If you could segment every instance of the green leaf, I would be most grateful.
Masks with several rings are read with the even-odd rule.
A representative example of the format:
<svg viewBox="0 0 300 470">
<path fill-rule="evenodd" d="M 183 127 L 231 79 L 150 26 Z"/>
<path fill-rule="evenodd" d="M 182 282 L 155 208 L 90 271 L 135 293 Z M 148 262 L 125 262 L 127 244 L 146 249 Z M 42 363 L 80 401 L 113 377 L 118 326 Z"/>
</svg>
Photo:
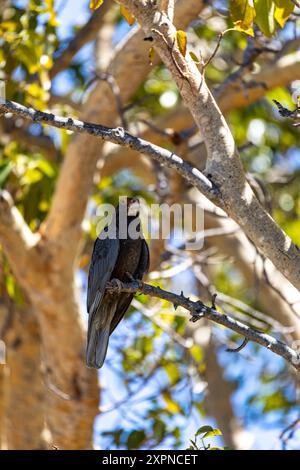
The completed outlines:
<svg viewBox="0 0 300 470">
<path fill-rule="evenodd" d="M 290 0 L 274 0 L 275 6 L 275 12 L 274 16 L 276 21 L 277 21 L 281 28 L 283 28 L 286 22 L 290 15 L 293 11 L 295 7 L 295 4 Z"/>
<path fill-rule="evenodd" d="M 104 0 L 90 0 L 90 9 L 94 11 L 96 10 L 103 4 Z"/>
<path fill-rule="evenodd" d="M 3 187 L 3 186 L 11 171 L 13 167 L 13 163 L 12 162 L 8 162 L 7 164 L 1 167 L 0 172 L 0 188 Z"/>
<path fill-rule="evenodd" d="M 275 30 L 275 21 L 274 17 L 275 9 L 275 4 L 273 0 L 254 0 L 255 9 L 256 13 L 255 22 L 258 26 L 265 36 L 270 37 L 272 36 Z"/>
<path fill-rule="evenodd" d="M 128 9 L 121 5 L 120 10 L 121 15 L 122 15 L 130 26 L 131 26 L 135 23 L 135 19 L 128 10 Z"/>
<path fill-rule="evenodd" d="M 218 435 L 222 435 L 222 433 L 219 429 L 215 428 L 212 428 L 212 427 L 208 425 L 203 425 L 205 426 L 200 427 L 196 433 L 195 436 L 197 436 L 201 435 L 202 440 L 203 439 L 207 437 L 213 437 Z"/>
<path fill-rule="evenodd" d="M 135 431 L 137 430 L 135 430 L 130 433 L 127 440 L 127 446 L 128 450 L 136 449 L 140 447 L 140 446 L 143 442 L 145 440 L 146 436 L 145 432 L 142 430 Z"/>
<path fill-rule="evenodd" d="M 213 428 L 212 427 L 208 425 L 203 425 L 205 426 L 201 426 L 197 431 L 195 435 L 196 436 L 198 436 L 202 434 L 206 434 L 205 433 L 213 431 Z"/>
<path fill-rule="evenodd" d="M 43 175 L 40 170 L 39 170 L 35 168 L 28 168 L 22 177 L 20 181 L 22 185 L 31 185 L 38 182 L 39 181 L 43 178 Z"/>
<path fill-rule="evenodd" d="M 45 160 L 44 160 L 41 159 L 36 162 L 36 167 L 40 169 L 44 174 L 50 178 L 52 178 L 55 176 L 55 172 L 53 168 L 50 163 Z"/>
<path fill-rule="evenodd" d="M 193 61 L 199 64 L 200 62 L 200 61 L 196 54 L 192 51 L 189 52 L 191 58 L 192 58 Z"/>
<path fill-rule="evenodd" d="M 165 436 L 166 432 L 166 425 L 162 420 L 156 419 L 158 420 L 155 420 L 153 427 L 154 436 L 157 442 L 161 442 Z"/>
<path fill-rule="evenodd" d="M 190 352 L 197 363 L 198 363 L 202 362 L 204 357 L 202 348 L 198 345 L 195 344 L 190 348 Z"/>
<path fill-rule="evenodd" d="M 202 436 L 202 438 L 213 437 L 220 435 L 222 435 L 222 432 L 218 429 L 214 429 L 211 431 L 209 431 Z"/>
<path fill-rule="evenodd" d="M 253 28 L 253 21 L 255 17 L 256 12 L 255 11 L 253 0 L 230 0 L 230 11 L 232 19 L 234 23 L 234 29 L 244 32 L 252 36 L 254 35 Z"/>
<path fill-rule="evenodd" d="M 186 55 L 187 41 L 187 36 L 185 32 L 181 30 L 178 30 L 176 33 L 176 37 L 178 46 L 181 53 L 184 57 Z"/>
</svg>

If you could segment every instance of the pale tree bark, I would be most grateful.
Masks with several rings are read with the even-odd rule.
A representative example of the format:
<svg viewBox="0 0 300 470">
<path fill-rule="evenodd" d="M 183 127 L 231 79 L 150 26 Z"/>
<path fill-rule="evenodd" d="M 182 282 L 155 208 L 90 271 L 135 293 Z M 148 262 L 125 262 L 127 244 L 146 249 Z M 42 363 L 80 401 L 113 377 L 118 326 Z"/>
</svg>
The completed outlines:
<svg viewBox="0 0 300 470">
<path fill-rule="evenodd" d="M 0 450 L 4 450 L 7 449 L 7 439 L 6 418 L 5 420 L 6 412 L 6 400 L 7 378 L 7 368 L 4 364 L 0 364 Z"/>
<path fill-rule="evenodd" d="M 50 78 L 52 79 L 58 74 L 67 68 L 70 64 L 73 58 L 79 50 L 96 37 L 98 32 L 101 28 L 103 24 L 104 19 L 107 12 L 111 7 L 111 3 L 106 1 L 102 6 L 92 14 L 89 20 L 79 31 L 72 39 L 64 50 L 60 54 L 56 59 L 52 68 L 49 74 Z"/>
<path fill-rule="evenodd" d="M 262 64 L 261 70 L 255 74 L 248 74 L 244 77 L 246 81 L 252 79 L 258 84 L 246 89 L 239 82 L 235 83 L 229 84 L 219 92 L 214 93 L 218 103 L 222 112 L 226 114 L 232 110 L 249 105 L 265 96 L 268 91 L 280 86 L 285 86 L 291 83 L 300 73 L 300 52 L 298 51 L 282 57 L 277 61 L 273 63 Z M 162 134 L 145 125 L 141 126 L 140 135 L 143 138 L 158 145 L 167 144 L 177 145 L 174 142 L 174 133 L 179 133 L 179 142 L 181 142 L 180 137 L 180 132 L 193 126 L 194 122 L 191 114 L 185 106 L 179 105 L 175 110 L 160 117 L 155 122 L 155 128 L 169 130 L 163 138 Z M 152 183 L 154 177 L 152 172 L 149 172 L 149 161 L 143 156 L 136 157 L 132 149 L 114 148 L 108 147 L 103 166 L 101 169 L 101 175 L 106 176 L 115 172 L 125 167 L 132 169 L 136 175 L 145 178 L 147 183 Z M 188 159 L 198 166 L 201 170 L 205 165 L 205 159 L 200 157 L 201 153 L 199 147 L 194 150 L 189 152 Z M 184 155 L 181 150 L 181 143 L 178 155 Z"/>
<path fill-rule="evenodd" d="M 184 58 L 174 40 L 176 36 L 176 30 L 165 14 L 157 10 L 156 4 L 143 1 L 139 2 L 135 0 L 120 0 L 119 2 L 130 10 L 142 26 L 146 34 L 151 35 L 155 47 L 161 58 L 169 70 L 181 93 L 184 102 L 190 111 L 203 136 L 207 151 L 206 176 L 217 186 L 221 193 L 221 199 L 227 212 L 243 229 L 263 255 L 270 259 L 273 263 L 295 287 L 300 288 L 300 250 L 275 222 L 259 203 L 246 180 L 241 161 L 233 137 L 225 120 L 205 82 L 204 74 L 200 73 L 195 63 L 189 55 Z"/>
<path fill-rule="evenodd" d="M 212 237 L 208 240 L 208 244 L 212 244 L 218 248 L 219 252 L 230 256 L 232 260 L 233 265 L 237 267 L 242 274 L 249 288 L 253 287 L 257 299 L 265 313 L 276 320 L 284 327 L 288 329 L 292 338 L 296 340 L 300 338 L 300 323 L 299 319 L 300 311 L 300 295 L 298 290 L 277 270 L 274 267 L 270 262 L 265 261 L 264 266 L 262 259 L 258 256 L 254 246 L 249 241 L 241 231 L 237 231 L 235 234 Z M 215 217 L 211 213 L 207 212 L 205 216 L 205 223 L 207 228 L 238 229 L 237 225 L 232 220 Z M 265 270 L 268 278 L 267 280 L 265 276 Z"/>
<path fill-rule="evenodd" d="M 115 8 L 110 8 L 110 10 L 104 15 L 102 24 L 100 29 L 98 30 L 95 43 L 95 62 L 97 71 L 102 71 L 106 69 L 111 59 L 113 52 L 113 38 L 115 27 L 115 22 L 116 12 Z"/>
<path fill-rule="evenodd" d="M 14 450 L 44 449 L 46 445 L 43 435 L 45 428 L 45 385 L 43 381 L 41 366 L 41 344 L 38 325 L 35 316 L 29 306 L 17 307 L 11 299 L 6 299 L 4 317 L 4 324 L 2 330 L 2 337 L 6 346 L 6 364 L 2 367 L 6 369 L 5 399 L 3 405 L 3 418 L 5 422 L 5 447 Z"/>
<path fill-rule="evenodd" d="M 50 213 L 44 228 L 48 240 L 56 239 L 64 249 L 64 258 L 69 261 L 74 259 L 81 234 L 81 224 L 84 214 L 89 193 L 93 184 L 93 177 L 98 159 L 101 157 L 102 145 L 98 140 L 85 135 L 76 135 L 73 139 L 67 150 L 61 170 Z M 124 105 L 132 98 L 139 85 L 144 81 L 150 71 L 150 66 L 147 59 L 149 46 L 144 40 L 144 33 L 140 30 L 133 30 L 115 49 L 114 54 L 106 72 L 113 76 L 120 90 L 120 97 Z M 114 97 L 107 83 L 99 82 L 85 104 L 82 115 L 83 119 L 108 125 L 116 125 L 119 117 Z M 199 13 L 203 7 L 203 2 L 198 0 L 180 0 L 176 8 L 175 21 L 182 28 L 186 27 Z"/>
<path fill-rule="evenodd" d="M 256 278 L 259 288 L 257 294 L 258 299 L 265 311 L 285 326 L 292 328 L 292 335 L 295 339 L 299 338 L 299 320 L 288 304 L 289 298 L 295 299 L 295 294 L 289 282 L 277 272 L 270 273 L 270 279 L 280 278 L 277 288 L 279 294 L 266 282 L 262 270 L 257 267 L 255 273 L 253 263 L 256 253 L 253 245 L 249 243 L 242 233 L 237 235 L 233 234 L 229 237 L 214 237 L 212 241 L 216 244 L 222 253 L 228 254 L 234 258 L 236 266 L 240 269 L 244 276 L 246 281 L 252 284 Z M 275 63 L 265 65 L 259 73 L 255 75 L 258 85 L 246 93 L 241 89 L 236 89 L 231 85 L 219 95 L 219 102 L 221 109 L 227 112 L 231 110 L 231 106 L 243 106 L 246 98 L 249 105 L 254 99 L 259 98 L 265 94 L 267 89 L 271 89 L 275 86 L 288 84 L 299 71 L 300 65 L 300 56 L 298 52 L 285 56 Z M 101 174 L 106 175 L 116 171 L 124 166 L 132 167 L 133 171 L 139 176 L 146 178 L 148 183 L 154 183 L 154 172 L 147 171 L 148 161 L 144 156 L 134 160 L 134 152 L 130 149 L 118 148 L 107 155 Z M 158 119 L 155 123 L 156 128 L 167 129 L 179 132 L 193 125 L 193 121 L 191 115 L 186 108 L 182 107 L 173 112 Z M 205 166 L 206 154 L 205 149 L 199 148 L 188 152 L 181 143 L 178 153 L 194 163 L 201 169 Z M 205 223 L 208 228 L 213 227 L 236 226 L 233 221 L 212 217 L 208 211 L 205 216 Z M 148 127 L 140 134 L 144 138 L 160 145 L 164 142 L 163 136 Z M 153 259 L 154 267 L 157 260 L 161 254 L 155 250 L 155 255 Z M 198 193 L 193 195 L 196 200 L 202 197 Z M 182 194 L 178 193 L 178 199 L 182 198 Z M 167 136 L 164 141 L 167 143 Z M 159 248 L 158 243 L 155 248 Z M 265 86 L 261 86 L 262 82 Z"/>
<path fill-rule="evenodd" d="M 44 238 L 38 234 L 32 234 L 18 210 L 13 206 L 10 198 L 7 193 L 2 193 L 0 202 L 1 206 L 0 216 L 0 239 L 15 276 L 34 308 L 40 325 L 45 366 L 45 378 L 48 390 L 45 411 L 47 418 L 47 423 L 52 435 L 52 443 L 60 449 L 82 449 L 91 447 L 93 422 L 98 410 L 98 400 L 97 379 L 95 371 L 88 370 L 84 363 L 84 335 L 74 285 L 73 265 L 66 268 L 57 253 L 54 246 L 44 245 Z"/>
<path fill-rule="evenodd" d="M 224 378 L 224 370 L 218 361 L 216 347 L 210 334 L 209 341 L 204 349 L 206 365 L 205 368 L 204 376 L 207 382 L 207 395 L 205 401 L 208 414 L 209 414 L 215 418 L 222 432 L 222 436 L 226 447 L 237 450 L 246 449 L 245 434 L 241 424 L 235 415 L 231 401 L 234 390 L 234 386 Z"/>
<path fill-rule="evenodd" d="M 96 373 L 86 368 L 83 361 L 84 351 L 84 338 L 74 283 L 74 270 L 81 234 L 81 225 L 96 166 L 101 150 L 98 140 L 76 135 L 70 145 L 63 163 L 51 210 L 48 218 L 38 234 L 33 234 L 26 225 L 20 214 L 6 195 L 1 196 L 0 239 L 15 276 L 34 307 L 40 325 L 48 391 L 46 405 L 47 424 L 52 434 L 52 443 L 60 449 L 76 449 L 91 447 L 93 421 L 98 411 L 98 397 Z M 148 47 L 143 40 L 143 32 L 134 30 L 117 48 L 107 71 L 114 76 L 120 88 L 123 103 L 128 101 L 146 77 L 150 69 L 144 59 Z M 117 110 L 112 107 L 115 98 L 109 95 L 109 86 L 105 83 L 99 82 L 84 107 L 84 115 L 97 121 L 104 119 L 104 122 L 114 124 L 118 117 Z M 176 20 L 185 27 L 201 11 L 202 2 L 192 0 L 188 2 L 179 1 L 179 13 Z M 130 73 L 133 68 L 136 74 Z"/>
<path fill-rule="evenodd" d="M 110 128 L 100 125 L 78 121 L 68 118 L 64 118 L 47 113 L 35 110 L 9 101 L 4 101 L 0 106 L 2 110 L 11 111 L 15 114 L 23 116 L 36 122 L 43 122 L 50 123 L 54 127 L 67 129 L 80 133 L 85 133 L 98 136 L 105 140 L 125 146 L 130 146 L 143 153 L 150 156 L 156 161 L 171 168 L 176 170 L 185 180 L 209 198 L 209 200 L 214 201 L 222 207 L 226 207 L 224 203 L 220 199 L 220 195 L 216 186 L 212 184 L 206 176 L 174 153 L 152 144 L 134 136 L 125 131 L 121 128 Z M 298 357 L 297 352 L 287 346 L 282 348 L 280 343 L 267 335 L 263 335 L 232 319 L 227 318 L 226 315 L 219 315 L 213 310 L 203 305 L 203 311 L 200 315 L 197 309 L 199 303 L 194 303 L 174 294 L 165 292 L 153 287 L 144 285 L 141 287 L 138 281 L 130 285 L 126 285 L 121 291 L 133 293 L 139 291 L 151 295 L 170 300 L 183 306 L 188 310 L 198 312 L 193 317 L 201 318 L 204 316 L 214 322 L 219 323 L 239 333 L 243 336 L 260 344 L 264 345 L 273 351 L 284 357 L 297 369 L 299 365 L 294 363 L 294 360 L 298 361 Z M 2 200 L 6 200 L 3 194 Z"/>
<path fill-rule="evenodd" d="M 239 421 L 236 417 L 231 402 L 232 393 L 234 392 L 234 386 L 224 378 L 224 371 L 217 358 L 216 346 L 213 340 L 212 333 L 212 329 L 210 323 L 203 321 L 200 329 L 196 325 L 189 322 L 184 335 L 188 338 L 192 338 L 194 344 L 200 345 L 204 353 L 205 370 L 200 375 L 200 379 L 206 382 L 205 398 L 204 403 L 207 414 L 215 419 L 217 425 L 221 431 L 225 446 L 236 450 L 245 448 L 244 438 L 245 434 Z M 201 294 L 203 298 L 203 293 L 201 288 Z"/>
</svg>

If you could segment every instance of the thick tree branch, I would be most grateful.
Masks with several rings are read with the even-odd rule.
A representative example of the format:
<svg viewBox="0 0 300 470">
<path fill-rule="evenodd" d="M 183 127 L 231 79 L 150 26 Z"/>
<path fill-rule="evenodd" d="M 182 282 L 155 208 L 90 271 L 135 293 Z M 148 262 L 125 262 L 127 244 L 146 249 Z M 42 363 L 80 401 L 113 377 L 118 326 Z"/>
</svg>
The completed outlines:
<svg viewBox="0 0 300 470">
<path fill-rule="evenodd" d="M 118 0 L 121 4 L 128 8 L 143 28 L 146 34 L 152 36 L 154 45 L 162 60 L 168 68 L 180 91 L 184 101 L 203 136 L 207 151 L 206 173 L 211 180 L 215 182 L 221 192 L 227 214 L 231 216 L 243 229 L 256 246 L 296 287 L 300 289 L 300 250 L 275 222 L 260 204 L 246 180 L 244 170 L 230 130 L 222 114 L 206 84 L 204 75 L 200 73 L 195 63 L 187 53 L 184 58 L 176 42 L 176 29 L 166 16 L 157 10 L 154 4 L 150 5 L 144 1 L 128 0 Z"/>
<path fill-rule="evenodd" d="M 294 367 L 300 373 L 300 355 L 294 350 L 284 343 L 267 334 L 260 332 L 249 327 L 225 314 L 218 312 L 215 308 L 206 306 L 199 300 L 193 301 L 183 295 L 183 293 L 180 295 L 164 290 L 159 287 L 154 286 L 135 280 L 128 283 L 123 283 L 118 280 L 113 280 L 107 285 L 107 289 L 112 292 L 116 291 L 130 293 L 135 293 L 139 292 L 149 296 L 158 298 L 172 302 L 175 308 L 180 306 L 189 311 L 191 315 L 191 321 L 195 322 L 203 318 L 205 318 L 213 322 L 223 326 L 243 336 L 247 339 L 263 346 L 282 357 Z"/>
<path fill-rule="evenodd" d="M 38 318 L 43 346 L 44 360 L 47 382 L 51 387 L 51 392 L 47 394 L 46 412 L 48 419 L 48 426 L 51 431 L 54 442 L 60 449 L 77 448 L 88 448 L 91 444 L 91 430 L 97 410 L 98 396 L 96 374 L 84 365 L 82 347 L 84 340 L 84 335 L 79 308 L 75 291 L 73 265 L 65 265 L 61 269 L 55 246 L 45 243 L 45 238 L 38 234 L 32 234 L 7 192 L 1 192 L 0 197 L 0 240 L 16 278 L 24 290 Z M 67 400 L 61 397 L 66 396 Z"/>
<path fill-rule="evenodd" d="M 263 65 L 261 70 L 256 74 L 250 74 L 245 77 L 245 80 L 255 80 L 256 84 L 252 84 L 251 88 L 247 88 L 241 83 L 229 83 L 219 91 L 217 90 L 214 95 L 222 112 L 227 113 L 234 109 L 248 105 L 265 96 L 268 90 L 289 84 L 295 77 L 300 75 L 300 52 L 296 52 L 280 58 L 276 62 Z M 131 149 L 114 149 L 106 155 L 104 165 L 101 169 L 101 175 L 106 176 L 110 175 L 123 168 L 132 168 L 135 174 L 153 182 L 153 176 L 147 167 L 147 160 L 139 159 L 138 163 L 134 160 Z M 155 126 L 159 129 L 170 129 L 179 135 L 179 146 L 180 144 L 180 133 L 183 129 L 192 128 L 194 122 L 190 112 L 184 105 L 178 105 L 175 110 L 160 117 L 155 122 Z M 149 126 L 141 128 L 139 136 L 160 146 L 164 142 L 175 144 L 171 133 L 163 135 L 156 132 Z M 197 149 L 189 153 L 189 160 L 195 162 L 200 169 L 201 150 Z"/>
<path fill-rule="evenodd" d="M 57 127 L 81 133 L 86 133 L 116 144 L 132 148 L 156 160 L 160 163 L 174 169 L 179 173 L 192 185 L 196 187 L 213 202 L 224 209 L 231 215 L 232 210 L 228 210 L 228 201 L 221 195 L 217 186 L 213 184 L 204 174 L 177 155 L 167 150 L 157 146 L 125 132 L 123 128 L 110 128 L 100 125 L 61 117 L 48 113 L 41 112 L 10 101 L 0 102 L 0 111 L 4 112 L 9 112 L 37 122 L 42 122 Z M 278 261 L 278 252 L 276 257 L 270 249 L 268 253 L 263 253 L 269 257 L 273 263 L 296 287 L 300 286 L 300 277 L 298 274 L 300 270 L 300 251 L 273 220 L 265 211 L 256 199 L 250 188 L 246 182 L 246 191 L 251 192 L 251 196 L 259 210 L 258 221 L 260 224 L 257 228 L 259 232 L 259 240 L 254 226 L 248 229 L 249 225 L 248 220 L 241 220 L 240 224 L 246 233 L 250 231 L 249 236 L 258 247 L 263 246 L 261 239 L 265 239 L 266 221 L 273 230 L 273 238 L 270 238 L 269 244 L 274 251 L 280 251 L 279 264 Z M 252 205 L 249 206 L 246 215 L 253 220 L 250 213 Z M 244 202 L 243 197 L 239 197 L 242 206 Z M 237 218 L 234 212 L 231 218 Z M 231 199 L 226 190 L 225 194 Z"/>
<path fill-rule="evenodd" d="M 38 257 L 35 250 L 35 247 L 39 239 L 39 235 L 32 233 L 18 210 L 13 204 L 12 198 L 7 191 L 2 191 L 0 194 L 0 241 L 11 264 L 13 270 L 17 272 L 17 276 L 19 280 L 23 279 L 25 281 L 27 278 L 28 265 L 30 264 L 34 267 L 33 270 L 39 266 Z"/>
<path fill-rule="evenodd" d="M 160 10 L 166 14 L 170 20 L 171 21 L 173 21 L 174 15 L 174 6 L 175 0 L 161 0 L 160 6 Z"/>
<path fill-rule="evenodd" d="M 104 17 L 111 5 L 109 1 L 106 1 L 99 9 L 94 12 L 89 20 L 80 30 L 67 46 L 56 58 L 53 66 L 49 73 L 50 78 L 52 79 L 59 73 L 67 68 L 70 64 L 73 58 L 79 50 L 83 47 L 89 42 L 95 39 L 98 32 L 102 25 Z"/>
<path fill-rule="evenodd" d="M 18 115 L 35 122 L 44 123 L 56 127 L 79 133 L 84 133 L 101 138 L 103 140 L 127 147 L 129 147 L 154 159 L 160 163 L 176 170 L 191 184 L 196 187 L 211 200 L 218 201 L 218 205 L 223 205 L 219 197 L 218 189 L 196 168 L 192 166 L 177 155 L 161 147 L 157 146 L 125 132 L 123 128 L 110 128 L 100 125 L 62 117 L 49 113 L 38 111 L 10 101 L 6 101 L 0 104 L 0 112 L 9 112 Z"/>
<path fill-rule="evenodd" d="M 50 211 L 45 224 L 45 232 L 48 240 L 55 241 L 61 248 L 67 263 L 72 262 L 76 256 L 77 249 L 81 234 L 81 225 L 84 215 L 89 194 L 93 185 L 93 178 L 97 163 L 101 157 L 102 146 L 96 139 L 92 139 L 87 135 L 76 135 L 72 140 L 67 150 L 60 173 Z M 106 71 L 113 76 L 120 89 L 120 98 L 124 104 L 129 101 L 151 70 L 148 59 L 149 43 L 143 41 L 145 34 L 139 28 L 132 30 L 114 49 L 113 56 Z M 118 121 L 118 112 L 114 104 L 114 98 L 106 83 L 99 82 L 90 95 L 83 108 L 82 118 L 89 121 L 100 122 L 109 126 L 115 126 Z M 204 4 L 203 0 L 179 0 L 176 5 L 175 24 L 184 29 L 198 14 L 202 9 Z"/>
</svg>

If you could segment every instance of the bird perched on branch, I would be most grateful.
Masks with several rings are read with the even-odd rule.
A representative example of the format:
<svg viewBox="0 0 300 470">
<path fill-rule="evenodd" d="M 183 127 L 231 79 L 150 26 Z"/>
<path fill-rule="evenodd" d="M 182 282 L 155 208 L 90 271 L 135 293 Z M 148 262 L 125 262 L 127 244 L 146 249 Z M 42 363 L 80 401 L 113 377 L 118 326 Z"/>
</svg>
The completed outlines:
<svg viewBox="0 0 300 470">
<path fill-rule="evenodd" d="M 140 205 L 138 198 L 122 198 L 117 207 L 111 224 L 104 229 L 95 241 L 88 277 L 87 310 L 89 315 L 88 328 L 86 362 L 89 367 L 98 368 L 102 367 L 106 356 L 109 338 L 127 310 L 133 298 L 133 294 L 110 292 L 105 289 L 107 282 L 116 279 L 127 283 L 131 278 L 141 279 L 149 267 L 149 252 L 147 244 L 143 237 L 139 216 Z"/>
</svg>

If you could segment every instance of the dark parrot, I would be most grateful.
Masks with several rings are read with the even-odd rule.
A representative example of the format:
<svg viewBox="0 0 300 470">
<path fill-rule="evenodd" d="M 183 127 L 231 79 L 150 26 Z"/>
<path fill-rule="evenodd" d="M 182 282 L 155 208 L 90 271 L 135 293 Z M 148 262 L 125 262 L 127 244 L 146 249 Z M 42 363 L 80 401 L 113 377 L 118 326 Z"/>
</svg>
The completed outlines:
<svg viewBox="0 0 300 470">
<path fill-rule="evenodd" d="M 139 200 L 135 198 L 122 198 L 116 210 L 112 223 L 104 229 L 95 242 L 90 266 L 88 279 L 87 310 L 89 315 L 88 324 L 87 347 L 86 362 L 89 367 L 98 368 L 102 367 L 106 356 L 109 338 L 127 310 L 133 298 L 133 294 L 113 292 L 105 290 L 106 283 L 114 278 L 124 282 L 129 282 L 131 276 L 136 279 L 141 279 L 149 267 L 149 252 L 147 244 L 143 237 L 139 216 Z M 115 236 L 106 236 L 113 224 L 115 224 Z M 139 236 L 133 235 L 130 227 L 134 227 Z M 119 234 L 121 222 L 124 235 Z M 124 212 L 125 214 L 125 235 L 124 232 Z"/>
</svg>

